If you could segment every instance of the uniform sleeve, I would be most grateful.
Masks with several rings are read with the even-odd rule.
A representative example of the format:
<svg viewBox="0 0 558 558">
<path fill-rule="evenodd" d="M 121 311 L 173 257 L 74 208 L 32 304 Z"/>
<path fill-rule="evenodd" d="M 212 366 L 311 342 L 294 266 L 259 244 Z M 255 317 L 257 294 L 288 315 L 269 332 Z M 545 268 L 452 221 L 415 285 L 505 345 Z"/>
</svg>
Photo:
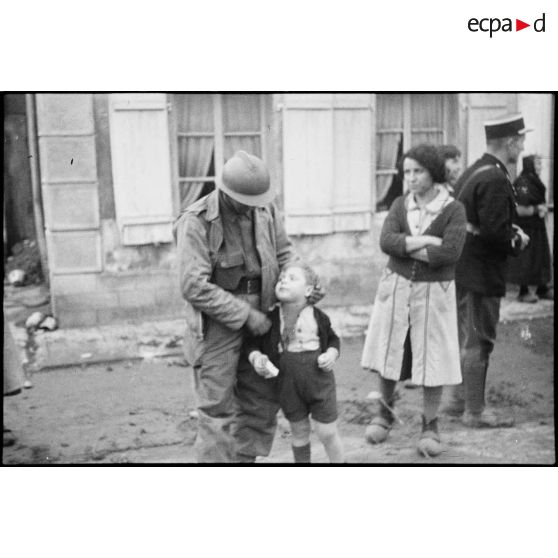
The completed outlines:
<svg viewBox="0 0 558 558">
<path fill-rule="evenodd" d="M 479 223 L 480 235 L 483 241 L 497 250 L 507 254 L 513 254 L 512 240 L 516 235 L 512 226 L 514 215 L 513 206 L 510 202 L 510 187 L 506 178 L 498 173 L 496 177 L 493 173 L 491 179 L 480 182 L 476 192 L 478 221 Z"/>
<path fill-rule="evenodd" d="M 247 320 L 250 308 L 248 303 L 239 299 L 230 293 L 210 282 L 212 269 L 207 242 L 205 226 L 197 215 L 188 213 L 183 215 L 176 228 L 178 271 L 181 294 L 196 310 L 200 311 L 233 330 L 239 330 Z"/>
<path fill-rule="evenodd" d="M 427 246 L 426 249 L 428 256 L 428 265 L 432 268 L 455 264 L 459 259 L 465 242 L 466 234 L 466 215 L 464 205 L 460 202 L 456 201 L 452 203 L 451 215 L 443 233 L 441 246 Z"/>
<path fill-rule="evenodd" d="M 271 204 L 270 209 L 273 220 L 273 225 L 275 230 L 276 254 L 277 261 L 280 269 L 282 269 L 287 263 L 297 259 L 296 255 L 286 233 L 283 215 L 274 204 Z"/>
<path fill-rule="evenodd" d="M 380 237 L 380 247 L 383 252 L 389 255 L 400 257 L 407 256 L 405 239 L 408 235 L 403 229 L 399 217 L 403 208 L 404 198 L 400 197 L 395 200 L 390 209 L 383 225 Z"/>
<path fill-rule="evenodd" d="M 247 357 L 252 351 L 258 351 L 262 352 L 263 340 L 263 336 L 256 336 L 249 332 L 247 332 L 244 338 L 243 347 Z M 264 334 L 269 336 L 269 333 Z"/>
</svg>

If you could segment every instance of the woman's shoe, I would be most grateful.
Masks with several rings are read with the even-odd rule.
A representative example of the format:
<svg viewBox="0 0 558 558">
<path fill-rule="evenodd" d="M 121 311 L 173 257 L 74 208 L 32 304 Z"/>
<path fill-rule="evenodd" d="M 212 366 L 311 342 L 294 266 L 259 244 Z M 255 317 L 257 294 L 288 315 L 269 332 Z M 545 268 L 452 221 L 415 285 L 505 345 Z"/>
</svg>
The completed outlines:
<svg viewBox="0 0 558 558">
<path fill-rule="evenodd" d="M 425 457 L 436 457 L 442 453 L 442 447 L 437 426 L 437 417 L 428 423 L 423 415 L 422 420 L 422 434 L 417 447 L 418 453 Z"/>
<path fill-rule="evenodd" d="M 368 442 L 372 444 L 378 444 L 384 442 L 387 438 L 392 427 L 392 422 L 382 417 L 375 417 L 366 429 L 365 433 L 365 437 Z"/>
</svg>

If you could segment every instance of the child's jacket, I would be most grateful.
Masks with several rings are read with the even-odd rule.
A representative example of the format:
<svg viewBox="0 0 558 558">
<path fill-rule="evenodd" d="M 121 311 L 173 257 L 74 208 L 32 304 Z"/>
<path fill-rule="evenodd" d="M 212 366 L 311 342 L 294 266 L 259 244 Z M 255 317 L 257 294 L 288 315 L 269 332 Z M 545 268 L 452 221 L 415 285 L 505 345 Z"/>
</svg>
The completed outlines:
<svg viewBox="0 0 558 558">
<path fill-rule="evenodd" d="M 248 356 L 253 350 L 258 350 L 269 358 L 274 365 L 279 367 L 280 346 L 281 340 L 280 309 L 278 305 L 267 315 L 272 323 L 270 330 L 265 335 L 257 337 L 249 334 L 246 339 L 245 347 Z M 320 342 L 320 349 L 321 353 L 325 352 L 328 348 L 333 347 L 339 352 L 340 350 L 340 342 L 339 338 L 333 330 L 331 324 L 329 317 L 317 307 L 313 306 L 314 315 L 318 328 L 318 334 Z"/>
</svg>

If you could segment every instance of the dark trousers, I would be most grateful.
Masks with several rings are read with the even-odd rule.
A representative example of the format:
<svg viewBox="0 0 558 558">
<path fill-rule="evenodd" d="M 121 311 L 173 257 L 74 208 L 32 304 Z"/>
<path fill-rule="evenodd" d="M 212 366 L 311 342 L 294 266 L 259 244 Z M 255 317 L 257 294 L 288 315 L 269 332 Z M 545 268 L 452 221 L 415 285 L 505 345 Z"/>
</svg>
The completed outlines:
<svg viewBox="0 0 558 558">
<path fill-rule="evenodd" d="M 500 302 L 500 297 L 489 297 L 457 287 L 456 293 L 457 297 L 459 335 L 463 381 L 463 396 L 466 410 L 474 414 L 479 414 L 485 409 L 485 387 L 490 354 L 493 350 L 496 337 L 496 328 L 499 320 Z"/>
<path fill-rule="evenodd" d="M 198 403 L 198 430 L 195 445 L 196 456 L 199 463 L 251 462 L 258 456 L 268 455 L 271 449 L 276 428 L 276 416 L 279 409 L 279 403 L 276 379 L 265 380 L 253 370 L 242 350 L 244 335 L 243 330 L 233 331 L 208 317 L 200 359 L 193 366 L 195 387 Z M 252 306 L 257 307 L 259 300 L 258 296 L 244 295 Z"/>
</svg>

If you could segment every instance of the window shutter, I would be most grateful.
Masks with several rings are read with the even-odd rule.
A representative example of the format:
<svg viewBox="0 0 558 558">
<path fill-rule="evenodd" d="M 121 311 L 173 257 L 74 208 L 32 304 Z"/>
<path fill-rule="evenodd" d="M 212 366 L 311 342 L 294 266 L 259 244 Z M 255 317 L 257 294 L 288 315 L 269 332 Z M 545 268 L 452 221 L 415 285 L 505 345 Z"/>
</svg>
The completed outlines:
<svg viewBox="0 0 558 558">
<path fill-rule="evenodd" d="M 287 230 L 289 234 L 327 234 L 335 231 L 368 230 L 370 222 L 371 162 L 371 108 L 369 95 L 335 94 L 289 94 L 284 97 L 283 139 L 284 191 Z"/>
<path fill-rule="evenodd" d="M 121 232 L 122 243 L 126 245 L 136 245 L 172 242 L 173 203 L 167 101 L 166 94 L 136 93 L 134 94 L 110 94 L 110 131 L 113 179 L 117 221 Z"/>
</svg>

